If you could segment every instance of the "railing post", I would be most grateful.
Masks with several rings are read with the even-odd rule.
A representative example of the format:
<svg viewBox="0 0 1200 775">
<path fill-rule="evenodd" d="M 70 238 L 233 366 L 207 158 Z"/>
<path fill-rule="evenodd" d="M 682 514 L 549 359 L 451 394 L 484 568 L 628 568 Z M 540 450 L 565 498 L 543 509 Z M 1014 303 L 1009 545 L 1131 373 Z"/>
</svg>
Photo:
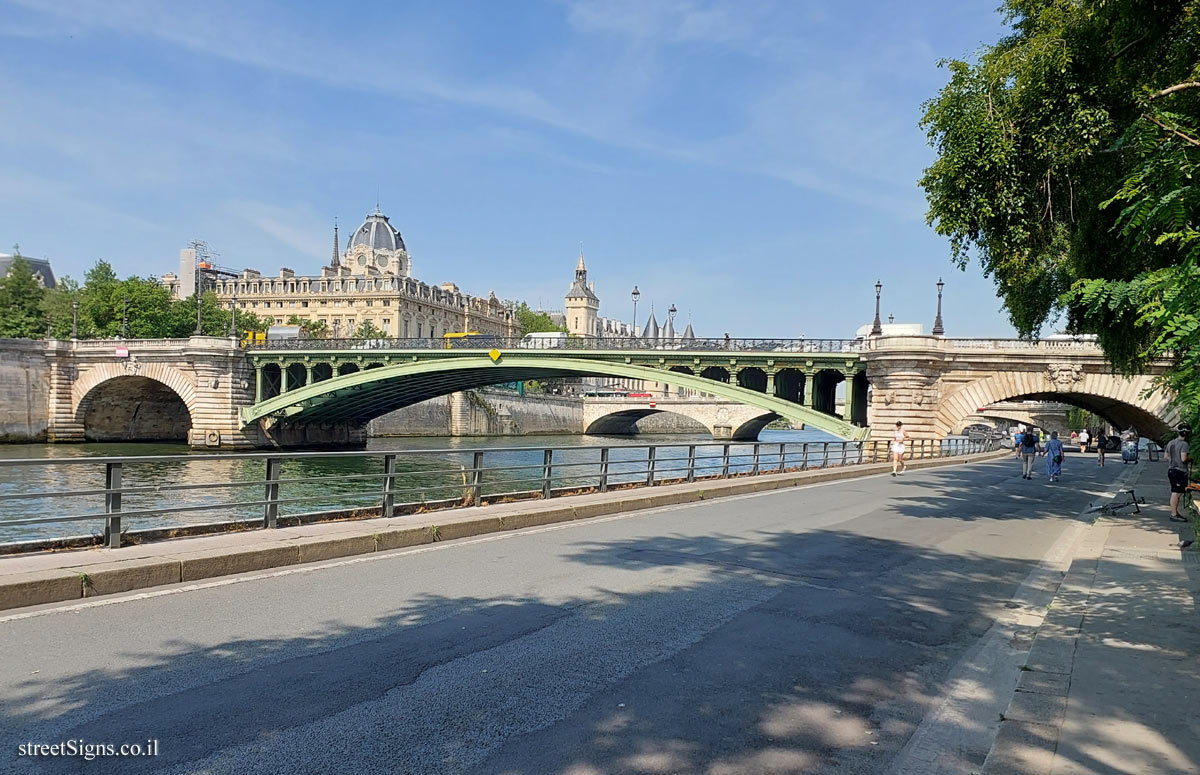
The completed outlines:
<svg viewBox="0 0 1200 775">
<path fill-rule="evenodd" d="M 106 463 L 105 489 L 109 491 L 105 495 L 105 513 L 107 514 L 105 528 L 105 547 L 114 549 L 120 547 L 121 539 L 122 520 L 120 515 L 122 504 L 121 482 L 122 478 L 122 463 Z"/>
<path fill-rule="evenodd" d="M 825 441 L 827 442 L 823 442 L 822 463 L 821 468 L 827 467 L 829 462 L 829 453 L 828 448 L 829 442 Z"/>
<path fill-rule="evenodd" d="M 384 477 L 381 516 L 384 518 L 391 518 L 394 514 L 395 467 L 396 461 L 396 454 L 385 454 L 383 458 Z"/>
<path fill-rule="evenodd" d="M 857 458 L 857 464 L 860 465 L 864 462 L 864 453 L 865 445 L 861 442 L 857 442 L 857 449 L 858 453 Z"/>
<path fill-rule="evenodd" d="M 602 447 L 600 451 L 600 469 L 599 492 L 607 492 L 608 488 L 609 464 L 609 459 L 610 449 L 607 447 Z"/>
<path fill-rule="evenodd" d="M 271 457 L 266 460 L 264 501 L 264 527 L 270 529 L 277 528 L 279 483 L 281 462 L 280 458 Z"/>
<path fill-rule="evenodd" d="M 687 482 L 695 482 L 696 445 L 689 445 L 688 450 Z"/>
<path fill-rule="evenodd" d="M 542 485 L 542 498 L 547 499 L 551 498 L 552 476 L 552 471 L 553 449 L 544 449 L 544 455 Z"/>
<path fill-rule="evenodd" d="M 779 443 L 779 462 L 777 472 L 780 473 L 784 472 L 785 468 L 786 450 L 786 443 Z"/>
<path fill-rule="evenodd" d="M 482 500 L 483 469 L 484 455 L 484 451 L 475 451 L 473 457 L 472 496 L 472 505 L 477 506 L 482 506 Z"/>
<path fill-rule="evenodd" d="M 760 458 L 760 443 L 756 442 L 753 445 L 753 457 L 752 474 L 756 476 L 759 472 Z"/>
<path fill-rule="evenodd" d="M 722 478 L 728 478 L 730 470 L 730 444 L 723 444 L 722 465 Z"/>
<path fill-rule="evenodd" d="M 647 475 L 646 486 L 653 486 L 655 478 L 656 458 L 656 447 L 652 445 L 647 447 L 648 451 L 647 464 Z"/>
<path fill-rule="evenodd" d="M 801 458 L 801 470 L 804 471 L 808 470 L 808 442 L 802 443 Z"/>
</svg>

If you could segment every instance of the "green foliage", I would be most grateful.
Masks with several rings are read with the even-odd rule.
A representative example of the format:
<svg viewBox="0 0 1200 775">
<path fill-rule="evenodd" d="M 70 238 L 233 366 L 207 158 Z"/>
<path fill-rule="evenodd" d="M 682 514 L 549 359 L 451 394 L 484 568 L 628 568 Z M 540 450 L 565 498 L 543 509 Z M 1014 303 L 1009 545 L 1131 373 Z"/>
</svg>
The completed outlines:
<svg viewBox="0 0 1200 775">
<path fill-rule="evenodd" d="M 1013 322 L 1022 335 L 1035 335 L 1047 321 L 1064 314 L 1070 331 L 1096 333 L 1111 362 L 1126 373 L 1142 370 L 1151 359 L 1172 358 L 1175 367 L 1159 381 L 1176 392 L 1189 419 L 1200 420 L 1200 304 L 1196 223 L 1200 222 L 1200 194 L 1195 185 L 1200 133 L 1200 2 L 1137 0 L 1005 0 L 1013 34 L 983 49 L 975 63 L 948 61 L 949 83 L 925 107 L 923 123 L 939 156 L 920 181 L 930 203 L 928 219 L 950 241 L 953 260 L 964 268 L 973 255 L 993 278 Z"/>
<path fill-rule="evenodd" d="M 293 314 L 287 320 L 287 325 L 299 326 L 307 338 L 314 339 L 321 339 L 329 337 L 328 325 L 323 321 L 312 319 L 303 319 L 299 315 Z"/>
<path fill-rule="evenodd" d="M 1108 425 L 1107 421 L 1095 414 L 1082 408 L 1072 407 L 1067 412 L 1067 427 L 1071 430 L 1087 429 L 1092 430 L 1102 428 Z"/>
<path fill-rule="evenodd" d="M 0 279 L 0 338 L 37 338 L 45 335 L 46 321 L 41 306 L 45 291 L 33 273 L 30 264 L 24 258 L 17 254 L 10 264 L 8 274 Z"/>
<path fill-rule="evenodd" d="M 521 335 L 532 333 L 549 332 L 566 332 L 565 328 L 555 325 L 549 315 L 544 312 L 532 310 L 526 302 L 507 302 L 517 318 Z"/>
<path fill-rule="evenodd" d="M 387 338 L 388 334 L 384 331 L 376 326 L 370 321 L 365 321 L 355 328 L 354 338 L 361 339 L 378 339 Z"/>
</svg>

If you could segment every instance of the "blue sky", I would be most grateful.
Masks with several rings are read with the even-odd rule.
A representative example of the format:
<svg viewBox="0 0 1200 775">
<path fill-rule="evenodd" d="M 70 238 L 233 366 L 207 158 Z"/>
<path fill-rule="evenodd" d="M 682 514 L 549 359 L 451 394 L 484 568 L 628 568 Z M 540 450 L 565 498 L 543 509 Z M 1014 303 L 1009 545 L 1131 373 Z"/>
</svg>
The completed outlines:
<svg viewBox="0 0 1200 775">
<path fill-rule="evenodd" d="M 938 275 L 947 281 L 944 312 L 949 336 L 1007 336 L 1012 332 L 990 282 L 973 266 L 964 274 L 950 265 L 946 244 L 924 223 L 925 201 L 916 181 L 933 156 L 918 125 L 920 106 L 946 79 L 936 60 L 967 55 L 1003 32 L 994 2 L 798 0 L 731 2 L 683 0 L 276 3 L 248 0 L 189 3 L 95 0 L 0 0 L 0 250 L 50 257 L 58 273 L 78 276 L 99 257 L 124 274 L 158 274 L 176 269 L 178 252 L 190 239 L 205 239 L 229 266 L 314 273 L 331 256 L 334 215 L 347 231 L 378 203 L 403 233 L 419 279 L 560 308 L 581 241 L 605 316 L 630 319 L 632 285 L 640 287 L 639 318 L 675 303 L 701 335 L 844 336 L 871 319 L 876 278 L 885 282 L 883 314 L 931 325 Z"/>
</svg>

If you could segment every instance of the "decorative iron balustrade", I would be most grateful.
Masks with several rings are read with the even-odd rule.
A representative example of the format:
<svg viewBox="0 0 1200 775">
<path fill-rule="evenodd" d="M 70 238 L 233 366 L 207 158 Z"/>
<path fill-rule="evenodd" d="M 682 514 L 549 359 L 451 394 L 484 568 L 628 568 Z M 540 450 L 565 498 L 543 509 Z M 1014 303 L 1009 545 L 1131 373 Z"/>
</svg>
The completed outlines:
<svg viewBox="0 0 1200 775">
<path fill-rule="evenodd" d="M 859 353 L 869 348 L 867 339 L 829 339 L 709 338 L 689 340 L 650 340 L 637 337 L 566 337 L 562 339 L 532 339 L 482 335 L 460 338 L 393 338 L 359 339 L 355 338 L 281 339 L 249 343 L 246 348 L 251 351 L 268 350 L 339 351 L 360 350 L 437 350 L 460 349 L 478 350 L 601 351 L 765 352 L 794 353 Z"/>
</svg>

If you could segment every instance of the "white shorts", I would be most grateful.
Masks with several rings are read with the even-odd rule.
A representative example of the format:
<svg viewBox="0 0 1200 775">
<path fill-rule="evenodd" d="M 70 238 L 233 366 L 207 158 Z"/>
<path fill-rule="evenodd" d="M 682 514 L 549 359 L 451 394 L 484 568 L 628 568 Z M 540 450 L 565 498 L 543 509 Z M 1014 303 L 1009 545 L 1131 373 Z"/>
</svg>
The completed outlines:
<svg viewBox="0 0 1200 775">
<path fill-rule="evenodd" d="M 903 454 L 906 450 L 905 444 L 901 442 L 894 442 L 892 445 L 892 452 L 895 454 Z"/>
</svg>

